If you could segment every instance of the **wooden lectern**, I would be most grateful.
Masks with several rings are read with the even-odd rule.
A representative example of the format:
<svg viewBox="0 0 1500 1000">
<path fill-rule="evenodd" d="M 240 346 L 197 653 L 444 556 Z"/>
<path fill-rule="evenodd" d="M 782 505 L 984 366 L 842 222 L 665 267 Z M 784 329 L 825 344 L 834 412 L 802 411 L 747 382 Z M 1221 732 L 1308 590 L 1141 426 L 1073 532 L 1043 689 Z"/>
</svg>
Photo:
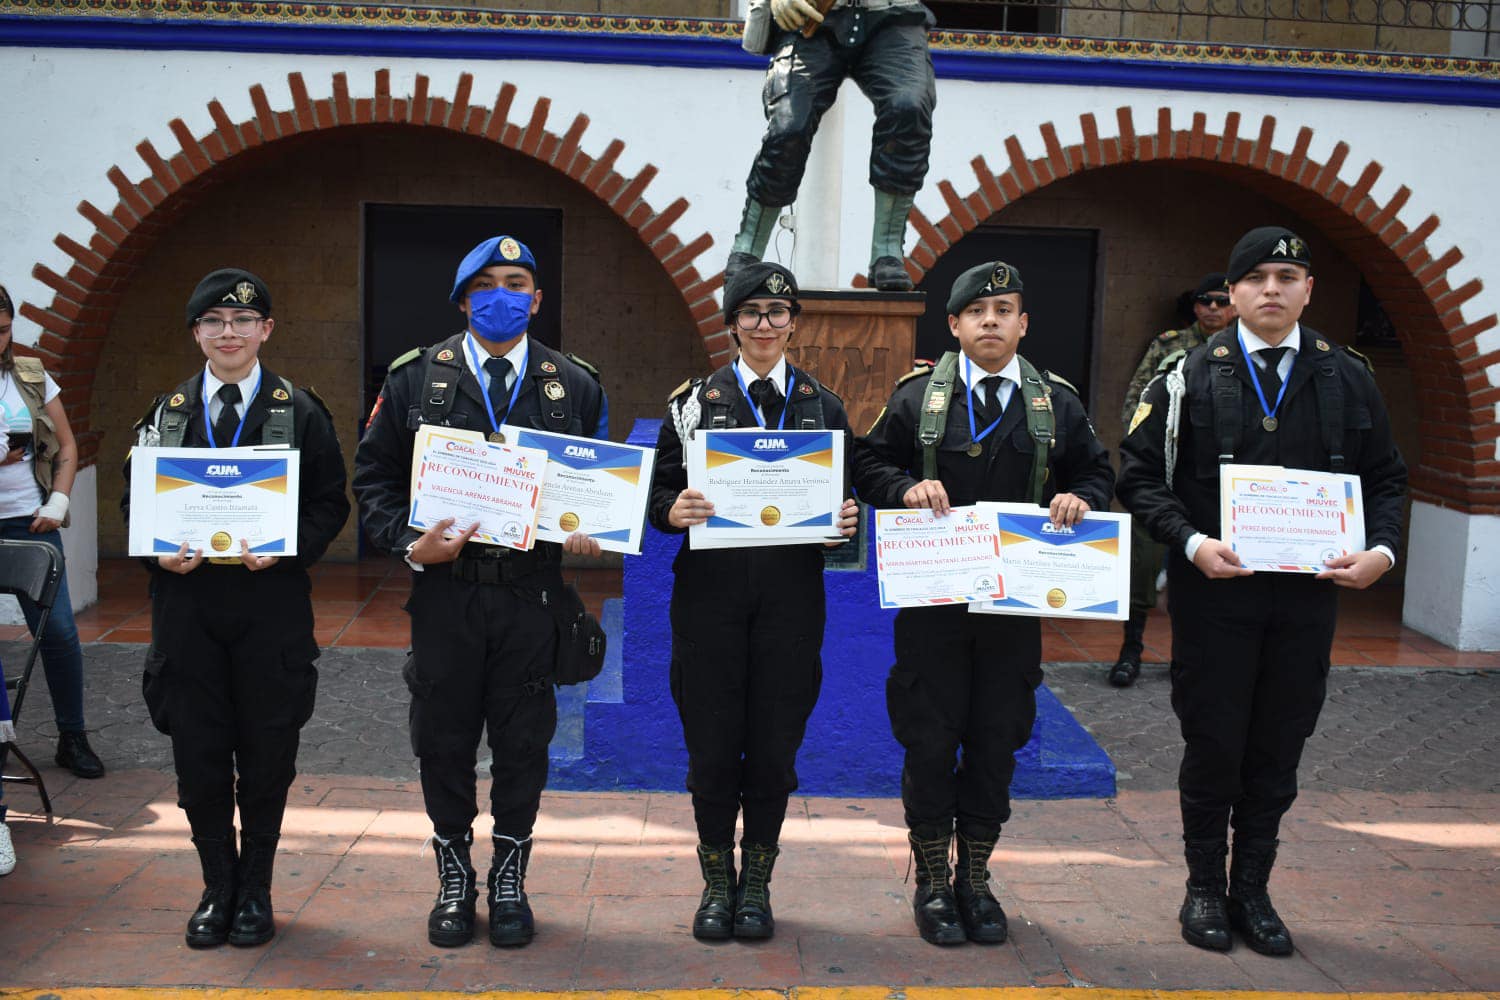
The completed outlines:
<svg viewBox="0 0 1500 1000">
<path fill-rule="evenodd" d="M 793 365 L 806 370 L 843 398 L 852 431 L 858 436 L 867 432 L 887 402 L 898 379 L 911 370 L 914 359 L 917 318 L 925 311 L 925 294 L 920 292 L 893 293 L 870 290 L 823 290 L 803 288 L 797 297 L 801 307 L 796 330 L 786 351 Z"/>
</svg>

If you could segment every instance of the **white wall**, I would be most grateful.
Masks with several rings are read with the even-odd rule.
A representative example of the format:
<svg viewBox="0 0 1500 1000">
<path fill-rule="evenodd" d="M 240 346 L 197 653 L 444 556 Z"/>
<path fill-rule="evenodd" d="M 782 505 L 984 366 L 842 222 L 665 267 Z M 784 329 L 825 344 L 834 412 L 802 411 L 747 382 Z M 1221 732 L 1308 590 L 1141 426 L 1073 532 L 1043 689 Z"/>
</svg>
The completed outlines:
<svg viewBox="0 0 1500 1000">
<path fill-rule="evenodd" d="M 1459 650 L 1500 650 L 1500 522 L 1500 518 L 1492 515 L 1468 515 L 1422 502 L 1412 504 L 1403 623 Z"/>
</svg>

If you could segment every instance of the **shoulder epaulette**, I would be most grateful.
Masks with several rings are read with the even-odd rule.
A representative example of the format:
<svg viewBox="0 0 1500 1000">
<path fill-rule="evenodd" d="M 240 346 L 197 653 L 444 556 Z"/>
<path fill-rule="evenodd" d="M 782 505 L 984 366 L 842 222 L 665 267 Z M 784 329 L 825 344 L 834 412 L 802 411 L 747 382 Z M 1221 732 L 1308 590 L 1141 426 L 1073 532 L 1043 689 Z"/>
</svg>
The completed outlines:
<svg viewBox="0 0 1500 1000">
<path fill-rule="evenodd" d="M 580 367 L 598 382 L 600 381 L 600 374 L 598 369 L 594 365 L 575 354 L 570 352 L 565 352 L 564 356 L 569 360 Z"/>
<path fill-rule="evenodd" d="M 689 378 L 685 380 L 668 395 L 667 402 L 671 402 L 680 396 L 689 389 L 694 379 Z"/>
<path fill-rule="evenodd" d="M 1370 359 L 1365 355 L 1351 347 L 1345 346 L 1342 349 L 1362 364 L 1372 376 L 1375 374 L 1375 367 Z"/>
<path fill-rule="evenodd" d="M 1163 358 L 1156 368 L 1157 373 L 1162 372 L 1176 365 L 1177 361 L 1187 353 L 1185 350 L 1180 349 L 1170 353 Z"/>
<path fill-rule="evenodd" d="M 310 386 L 301 387 L 302 391 L 316 403 L 322 410 L 325 415 L 332 419 L 332 415 L 326 403 L 314 387 Z"/>
<path fill-rule="evenodd" d="M 910 372 L 898 378 L 896 383 L 898 386 L 914 378 L 930 374 L 933 370 L 933 366 L 929 364 L 919 365 Z"/>
<path fill-rule="evenodd" d="M 841 396 L 825 384 L 820 382 L 819 386 L 823 391 L 827 393 L 842 404 L 844 402 Z"/>
<path fill-rule="evenodd" d="M 420 357 L 423 352 L 423 348 L 415 348 L 399 356 L 391 362 L 388 368 L 388 372 L 394 372 L 400 368 Z"/>
<path fill-rule="evenodd" d="M 1075 395 L 1079 395 L 1078 389 L 1070 382 L 1061 376 L 1049 370 L 1043 369 L 1044 375 L 1051 381 L 1067 388 Z"/>
<path fill-rule="evenodd" d="M 1179 331 L 1175 330 L 1168 330 L 1158 335 L 1157 340 L 1165 342 L 1176 337 Z"/>
</svg>

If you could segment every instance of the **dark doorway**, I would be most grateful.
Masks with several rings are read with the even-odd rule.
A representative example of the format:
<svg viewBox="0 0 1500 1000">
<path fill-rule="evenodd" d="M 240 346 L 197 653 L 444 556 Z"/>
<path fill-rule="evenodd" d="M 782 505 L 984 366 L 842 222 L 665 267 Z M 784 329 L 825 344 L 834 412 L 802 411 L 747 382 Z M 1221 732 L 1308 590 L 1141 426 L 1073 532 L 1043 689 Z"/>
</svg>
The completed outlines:
<svg viewBox="0 0 1500 1000">
<path fill-rule="evenodd" d="M 449 299 L 457 266 L 469 250 L 489 237 L 511 234 L 530 248 L 537 261 L 537 284 L 544 292 L 541 309 L 530 325 L 529 334 L 548 346 L 561 347 L 562 261 L 562 210 L 487 206 L 400 205 L 366 203 L 364 208 L 362 293 L 365 373 L 364 413 L 370 411 L 391 361 L 410 349 L 433 344 L 464 329 L 463 316 Z"/>
<path fill-rule="evenodd" d="M 1020 343 L 1020 353 L 1039 368 L 1050 369 L 1076 386 L 1085 405 L 1089 406 L 1096 316 L 1096 278 L 1098 263 L 1098 234 L 1096 230 L 981 226 L 954 244 L 917 286 L 928 294 L 928 308 L 917 324 L 917 357 L 935 361 L 943 352 L 959 349 L 946 320 L 946 297 L 957 276 L 970 267 L 1001 259 L 1019 270 L 1025 287 L 1024 306 L 1029 318 L 1028 334 Z"/>
</svg>

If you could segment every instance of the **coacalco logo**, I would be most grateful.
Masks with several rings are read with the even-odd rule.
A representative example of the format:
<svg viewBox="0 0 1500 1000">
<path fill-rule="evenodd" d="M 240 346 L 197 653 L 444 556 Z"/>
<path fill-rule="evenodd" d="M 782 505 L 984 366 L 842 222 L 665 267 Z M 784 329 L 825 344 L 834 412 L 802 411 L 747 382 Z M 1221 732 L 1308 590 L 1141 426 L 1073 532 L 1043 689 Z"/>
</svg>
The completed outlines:
<svg viewBox="0 0 1500 1000">
<path fill-rule="evenodd" d="M 235 464 L 209 464 L 205 470 L 205 475 L 213 477 L 218 477 L 239 476 L 240 472 L 239 467 Z"/>
<path fill-rule="evenodd" d="M 787 450 L 787 445 L 785 439 L 777 437 L 761 437 L 754 440 L 753 445 L 753 449 L 757 451 L 783 451 Z"/>
<path fill-rule="evenodd" d="M 563 455 L 567 457 L 580 458 L 590 460 L 595 460 L 597 456 L 594 448 L 586 446 L 573 444 L 568 444 L 563 451 Z"/>
</svg>

